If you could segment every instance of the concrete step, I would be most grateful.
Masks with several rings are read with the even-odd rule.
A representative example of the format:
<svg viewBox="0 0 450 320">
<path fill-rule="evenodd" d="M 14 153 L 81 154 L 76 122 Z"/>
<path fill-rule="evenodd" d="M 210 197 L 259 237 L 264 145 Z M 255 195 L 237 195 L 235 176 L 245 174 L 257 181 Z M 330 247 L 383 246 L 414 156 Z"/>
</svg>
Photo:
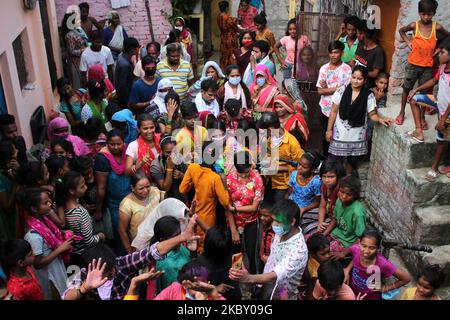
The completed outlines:
<svg viewBox="0 0 450 320">
<path fill-rule="evenodd" d="M 450 244 L 444 246 L 434 247 L 433 252 L 429 254 L 425 254 L 421 253 L 423 260 L 424 266 L 428 265 L 437 264 L 441 267 L 446 275 L 444 286 L 450 286 Z"/>
<path fill-rule="evenodd" d="M 405 120 L 401 126 L 395 124 L 395 122 L 388 128 L 385 130 L 391 130 L 395 133 L 392 137 L 392 148 L 397 150 L 386 150 L 387 153 L 398 152 L 402 154 L 402 157 L 406 163 L 406 168 L 410 168 L 431 167 L 436 149 L 437 145 L 435 135 L 436 135 L 435 126 L 438 119 L 436 114 L 432 115 L 426 115 L 426 120 L 430 129 L 424 132 L 425 143 L 418 143 L 406 135 L 406 132 L 414 130 L 415 126 L 410 106 L 409 103 L 406 107 Z M 388 107 L 379 109 L 377 110 L 382 116 L 390 118 L 394 120 L 398 114 L 400 109 L 401 96 L 388 96 Z M 450 164 L 450 148 L 448 147 L 443 160 L 445 164 Z"/>
<path fill-rule="evenodd" d="M 410 191 L 413 197 L 413 202 L 421 207 L 432 206 L 439 206 L 450 205 L 450 179 L 445 175 L 439 175 L 434 182 L 430 182 L 425 179 L 427 173 L 429 169 L 427 168 L 420 168 L 416 169 L 410 169 L 406 170 L 405 189 Z"/>
<path fill-rule="evenodd" d="M 418 227 L 419 232 L 418 243 L 429 245 L 435 245 L 439 246 L 446 245 L 450 244 L 450 205 L 445 206 L 434 206 L 416 209 L 416 215 L 418 218 Z"/>
</svg>

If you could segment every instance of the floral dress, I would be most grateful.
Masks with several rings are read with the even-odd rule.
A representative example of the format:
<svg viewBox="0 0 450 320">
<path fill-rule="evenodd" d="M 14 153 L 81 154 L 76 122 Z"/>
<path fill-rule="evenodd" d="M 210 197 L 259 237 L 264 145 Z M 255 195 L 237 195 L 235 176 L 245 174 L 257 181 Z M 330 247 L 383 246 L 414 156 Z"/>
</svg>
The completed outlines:
<svg viewBox="0 0 450 320">
<path fill-rule="evenodd" d="M 263 181 L 260 175 L 255 170 L 251 170 L 249 178 L 244 180 L 240 179 L 236 169 L 233 169 L 227 177 L 227 187 L 229 191 L 233 205 L 237 207 L 251 205 L 255 201 L 260 201 L 263 199 L 264 191 Z M 246 224 L 253 222 L 257 220 L 257 212 L 249 213 L 244 213 L 240 212 L 234 215 L 235 222 L 239 233 L 242 233 Z"/>
</svg>

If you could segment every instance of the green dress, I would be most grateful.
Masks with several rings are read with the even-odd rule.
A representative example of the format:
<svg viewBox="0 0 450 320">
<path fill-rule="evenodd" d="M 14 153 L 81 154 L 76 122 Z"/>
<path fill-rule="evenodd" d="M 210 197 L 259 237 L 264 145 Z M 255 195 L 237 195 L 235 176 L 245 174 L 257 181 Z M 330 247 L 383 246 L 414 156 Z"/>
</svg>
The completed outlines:
<svg viewBox="0 0 450 320">
<path fill-rule="evenodd" d="M 165 259 L 156 262 L 156 270 L 160 271 L 164 270 L 165 272 L 157 281 L 156 294 L 158 294 L 163 290 L 174 282 L 178 282 L 178 274 L 181 269 L 184 265 L 190 261 L 190 254 L 189 250 L 185 247 L 181 245 L 178 250 L 172 250 L 167 254 Z"/>
</svg>

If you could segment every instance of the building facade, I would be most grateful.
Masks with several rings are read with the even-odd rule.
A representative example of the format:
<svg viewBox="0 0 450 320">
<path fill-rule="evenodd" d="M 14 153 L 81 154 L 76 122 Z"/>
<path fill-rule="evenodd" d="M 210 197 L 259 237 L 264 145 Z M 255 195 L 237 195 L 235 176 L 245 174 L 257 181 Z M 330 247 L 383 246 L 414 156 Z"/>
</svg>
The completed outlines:
<svg viewBox="0 0 450 320">
<path fill-rule="evenodd" d="M 36 107 L 43 105 L 47 115 L 54 103 L 52 84 L 62 73 L 62 68 L 57 25 L 55 4 L 53 0 L 39 0 L 34 9 L 26 9 L 22 1 L 2 1 L 2 9 L 0 13 L 0 25 L 4 31 L 0 40 L 0 107 L 1 112 L 7 112 L 15 116 L 20 133 L 24 136 L 29 147 L 32 142 L 29 120 Z"/>
</svg>

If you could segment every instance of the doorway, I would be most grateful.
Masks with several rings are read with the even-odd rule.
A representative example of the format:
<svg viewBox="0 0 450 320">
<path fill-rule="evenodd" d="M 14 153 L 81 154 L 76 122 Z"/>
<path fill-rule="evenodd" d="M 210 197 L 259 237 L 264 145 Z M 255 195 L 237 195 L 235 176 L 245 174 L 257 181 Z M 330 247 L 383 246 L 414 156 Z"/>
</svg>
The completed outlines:
<svg viewBox="0 0 450 320">
<path fill-rule="evenodd" d="M 50 75 L 52 88 L 56 85 L 57 78 L 57 74 L 56 65 L 53 52 L 53 47 L 50 28 L 50 22 L 48 12 L 47 0 L 39 1 L 39 6 L 40 10 L 42 27 L 44 38 L 47 57 L 48 66 Z"/>
</svg>

